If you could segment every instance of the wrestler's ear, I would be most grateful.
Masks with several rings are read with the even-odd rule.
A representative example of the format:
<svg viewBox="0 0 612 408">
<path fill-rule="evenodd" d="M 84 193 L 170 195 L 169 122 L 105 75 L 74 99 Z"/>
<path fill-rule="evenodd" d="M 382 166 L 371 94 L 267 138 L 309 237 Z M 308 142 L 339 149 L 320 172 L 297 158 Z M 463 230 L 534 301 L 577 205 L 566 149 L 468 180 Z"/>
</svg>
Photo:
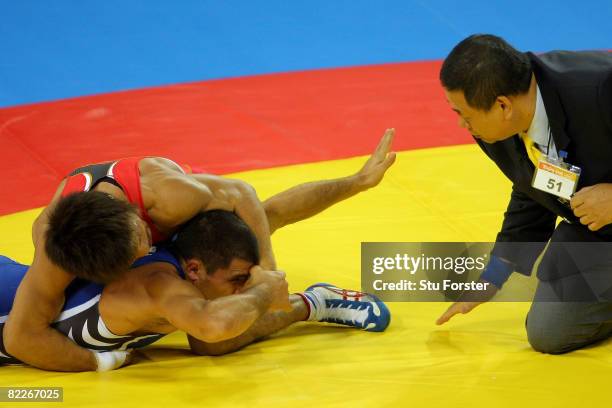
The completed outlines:
<svg viewBox="0 0 612 408">
<path fill-rule="evenodd" d="M 206 276 L 206 270 L 203 264 L 200 260 L 196 259 L 190 259 L 185 261 L 185 271 L 186 277 L 189 281 L 193 282 L 197 282 Z"/>
</svg>

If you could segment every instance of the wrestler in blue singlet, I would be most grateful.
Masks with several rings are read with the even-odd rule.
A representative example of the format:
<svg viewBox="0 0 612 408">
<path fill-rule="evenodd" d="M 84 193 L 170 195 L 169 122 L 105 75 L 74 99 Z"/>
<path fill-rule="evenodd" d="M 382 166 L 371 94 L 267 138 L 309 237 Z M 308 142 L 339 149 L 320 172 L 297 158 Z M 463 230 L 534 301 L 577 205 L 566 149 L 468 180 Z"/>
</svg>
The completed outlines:
<svg viewBox="0 0 612 408">
<path fill-rule="evenodd" d="M 102 351 L 137 348 L 146 346 L 162 338 L 165 334 L 128 335 L 118 336 L 109 331 L 99 313 L 98 305 L 104 286 L 99 284 L 76 278 L 65 290 L 65 303 L 60 315 L 51 326 L 70 338 L 80 346 L 88 349 Z M 0 255 L 0 364 L 19 363 L 17 359 L 13 358 L 6 352 L 2 339 L 4 324 L 12 307 L 16 291 L 29 266 L 20 264 L 6 257 Z M 137 260 L 131 268 L 157 262 L 169 263 L 176 268 L 180 276 L 184 279 L 184 273 L 178 261 L 166 248 L 153 248 L 150 254 Z"/>
</svg>

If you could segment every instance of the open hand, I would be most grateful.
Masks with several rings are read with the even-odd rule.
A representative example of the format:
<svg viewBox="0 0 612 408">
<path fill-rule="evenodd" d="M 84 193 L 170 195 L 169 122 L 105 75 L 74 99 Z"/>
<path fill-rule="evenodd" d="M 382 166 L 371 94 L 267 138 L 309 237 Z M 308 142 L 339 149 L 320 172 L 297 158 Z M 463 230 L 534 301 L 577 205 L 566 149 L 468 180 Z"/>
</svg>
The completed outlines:
<svg viewBox="0 0 612 408">
<path fill-rule="evenodd" d="M 458 314 L 467 314 L 479 305 L 488 301 L 499 291 L 493 284 L 489 283 L 486 290 L 482 291 L 470 291 L 463 293 L 458 301 L 453 303 L 436 321 L 436 325 L 441 325 L 447 322 L 454 316 Z M 480 280 L 480 282 L 484 282 L 484 280 Z"/>
<path fill-rule="evenodd" d="M 361 169 L 357 174 L 358 181 L 363 190 L 373 187 L 380 183 L 385 173 L 394 162 L 396 158 L 396 154 L 390 151 L 393 141 L 395 133 L 395 129 L 386 129 L 384 136 L 381 139 L 376 149 Z"/>
<path fill-rule="evenodd" d="M 451 318 L 457 314 L 464 314 L 468 313 L 476 307 L 485 302 L 454 302 L 436 321 L 436 325 L 441 325 L 445 323 L 451 319 Z"/>
</svg>

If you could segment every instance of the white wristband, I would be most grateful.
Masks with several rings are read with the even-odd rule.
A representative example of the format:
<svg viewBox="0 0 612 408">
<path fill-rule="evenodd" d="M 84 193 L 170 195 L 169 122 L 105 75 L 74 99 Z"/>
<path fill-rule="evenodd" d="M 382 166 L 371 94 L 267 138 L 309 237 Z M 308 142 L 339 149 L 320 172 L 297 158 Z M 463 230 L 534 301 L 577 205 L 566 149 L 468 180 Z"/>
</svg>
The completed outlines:
<svg viewBox="0 0 612 408">
<path fill-rule="evenodd" d="M 125 363 L 131 351 L 119 350 L 114 351 L 102 352 L 97 352 L 93 351 L 95 357 L 97 362 L 97 370 L 95 371 L 101 372 L 110 371 L 120 367 Z"/>
</svg>

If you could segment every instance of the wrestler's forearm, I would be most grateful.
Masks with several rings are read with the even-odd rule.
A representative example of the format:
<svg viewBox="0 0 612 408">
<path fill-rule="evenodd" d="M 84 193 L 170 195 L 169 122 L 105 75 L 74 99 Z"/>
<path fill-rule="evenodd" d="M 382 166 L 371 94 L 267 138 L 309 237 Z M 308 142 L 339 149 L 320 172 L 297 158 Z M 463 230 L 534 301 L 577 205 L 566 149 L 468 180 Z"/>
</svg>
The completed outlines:
<svg viewBox="0 0 612 408">
<path fill-rule="evenodd" d="M 272 295 L 267 285 L 261 284 L 248 289 L 243 293 L 221 297 L 206 303 L 202 309 L 184 313 L 186 318 L 184 324 L 175 324 L 176 327 L 185 331 L 190 335 L 204 342 L 214 343 L 237 337 L 246 331 L 260 317 L 269 309 L 272 301 Z"/>
<path fill-rule="evenodd" d="M 305 320 L 307 316 L 307 309 L 302 299 L 297 295 L 291 295 L 290 299 L 292 307 L 292 312 L 277 311 L 269 312 L 263 315 L 252 324 L 245 332 L 238 336 L 227 340 L 215 343 L 206 343 L 188 335 L 190 345 L 193 352 L 200 355 L 220 355 L 229 353 L 238 350 L 251 343 L 285 328 L 296 322 Z"/>
<path fill-rule="evenodd" d="M 3 332 L 4 345 L 8 353 L 23 362 L 41 369 L 57 371 L 89 371 L 96 370 L 97 364 L 92 352 L 78 346 L 67 337 L 49 326 L 54 318 L 58 315 L 63 303 L 63 297 L 60 295 L 55 298 L 46 299 L 41 295 L 34 295 L 28 286 L 30 282 L 26 281 L 19 287 L 10 313 Z"/>
<path fill-rule="evenodd" d="M 49 327 L 44 329 L 27 331 L 21 330 L 13 334 L 7 333 L 7 326 L 5 326 L 4 338 L 14 337 L 5 344 L 7 352 L 16 358 L 25 363 L 44 370 L 72 372 L 93 371 L 97 370 L 97 362 L 92 352 L 77 345 L 64 335 Z"/>
<path fill-rule="evenodd" d="M 354 195 L 362 191 L 359 184 L 356 176 L 349 176 L 349 177 L 305 183 L 294 187 L 273 196 L 263 202 L 263 206 L 268 219 L 269 227 L 271 233 L 280 228 L 286 225 L 294 223 L 313 216 L 319 213 L 333 205 Z"/>
<path fill-rule="evenodd" d="M 390 151 L 394 136 L 394 129 L 387 129 L 374 152 L 359 171 L 350 176 L 336 179 L 313 182 L 302 184 L 274 196 L 264 202 L 264 206 L 270 227 L 270 233 L 286 225 L 311 217 L 333 205 L 352 196 L 375 186 L 382 180 L 386 172 L 395 161 L 396 155 Z"/>
<path fill-rule="evenodd" d="M 10 314 L 3 330 L 3 338 L 5 347 L 8 353 L 23 362 L 42 369 L 58 371 L 85 371 L 96 370 L 97 366 L 93 353 L 78 346 L 67 337 L 49 326 L 59 314 L 64 302 L 63 291 L 68 285 L 72 277 L 51 267 L 41 255 L 37 252 L 34 263 L 25 276 L 17 290 Z"/>
</svg>

